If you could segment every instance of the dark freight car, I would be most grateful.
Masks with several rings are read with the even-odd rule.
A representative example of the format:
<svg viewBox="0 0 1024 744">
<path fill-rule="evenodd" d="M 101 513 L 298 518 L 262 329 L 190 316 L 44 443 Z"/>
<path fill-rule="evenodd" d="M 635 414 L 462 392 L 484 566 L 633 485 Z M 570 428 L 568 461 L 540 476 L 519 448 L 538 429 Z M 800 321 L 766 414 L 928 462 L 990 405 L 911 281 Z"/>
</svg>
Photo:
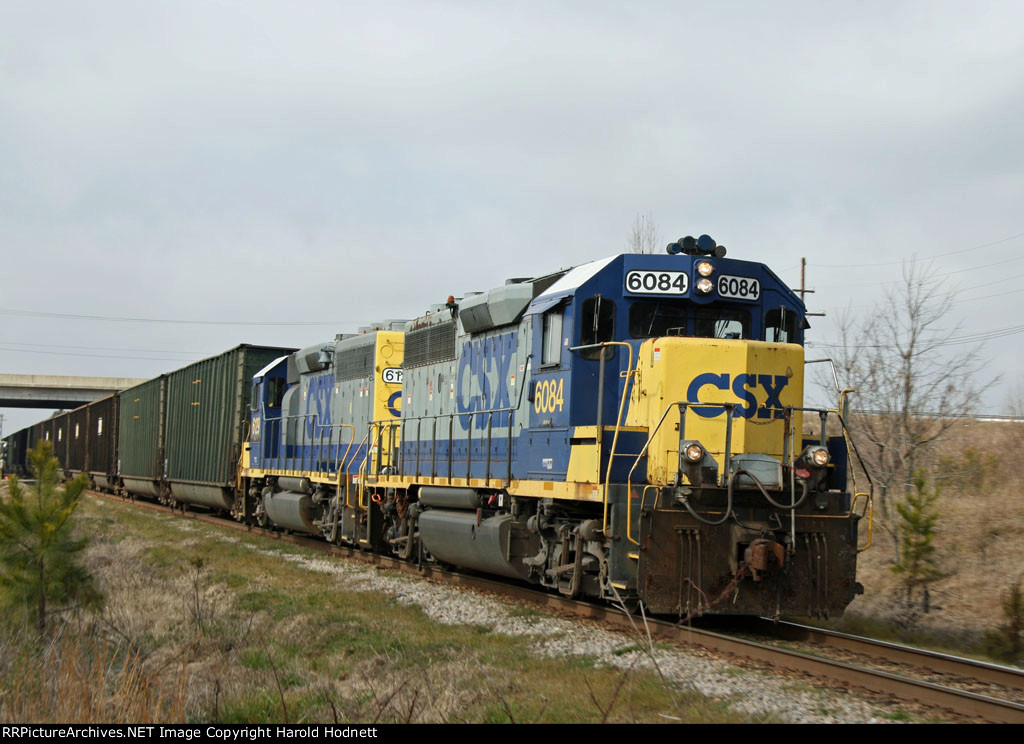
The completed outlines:
<svg viewBox="0 0 1024 744">
<path fill-rule="evenodd" d="M 204 505 L 220 509 L 230 509 L 233 505 L 238 463 L 248 418 L 253 376 L 270 362 L 295 350 L 282 348 L 241 345 L 220 355 L 193 364 L 167 375 L 167 416 L 165 454 L 166 469 L 165 476 L 174 499 L 180 502 Z"/>
<path fill-rule="evenodd" d="M 96 486 L 102 489 L 112 489 L 116 488 L 117 472 L 117 460 L 118 416 L 120 396 L 115 394 L 88 404 L 88 422 L 89 454 L 87 470 Z"/>
<path fill-rule="evenodd" d="M 54 443 L 54 448 L 56 449 L 55 439 L 53 433 L 53 419 L 49 419 L 36 423 L 30 428 L 29 443 L 29 449 L 33 449 L 38 446 L 41 441 L 48 441 Z"/>
<path fill-rule="evenodd" d="M 70 412 L 66 412 L 53 417 L 50 421 L 52 426 L 51 433 L 51 439 L 54 444 L 54 454 L 57 458 L 59 463 L 59 471 L 63 477 L 67 477 L 66 466 L 69 460 L 69 430 Z"/>
<path fill-rule="evenodd" d="M 3 471 L 4 475 L 13 475 L 24 476 L 28 475 L 27 453 L 30 448 L 31 429 L 26 428 L 12 434 L 4 439 L 5 446 L 4 463 Z"/>
<path fill-rule="evenodd" d="M 73 410 L 67 414 L 67 460 L 62 462 L 66 478 L 74 477 L 88 470 L 88 462 L 90 447 L 89 440 L 88 405 Z"/>
<path fill-rule="evenodd" d="M 123 391 L 120 395 L 120 406 L 117 416 L 118 423 L 117 470 L 127 492 L 154 497 L 161 497 L 164 463 L 164 421 L 166 413 L 166 374 Z"/>
</svg>

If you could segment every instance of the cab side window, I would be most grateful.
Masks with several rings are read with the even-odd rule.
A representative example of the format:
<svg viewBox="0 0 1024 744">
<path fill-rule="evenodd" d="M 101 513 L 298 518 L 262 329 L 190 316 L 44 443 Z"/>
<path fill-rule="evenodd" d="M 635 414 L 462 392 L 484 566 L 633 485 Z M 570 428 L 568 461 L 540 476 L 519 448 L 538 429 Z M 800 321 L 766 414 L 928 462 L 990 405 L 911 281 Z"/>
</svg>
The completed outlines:
<svg viewBox="0 0 1024 744">
<path fill-rule="evenodd" d="M 558 365 L 561 360 L 562 308 L 558 307 L 543 315 L 543 336 L 541 366 Z"/>
<path fill-rule="evenodd" d="M 285 379 L 280 377 L 273 378 L 272 397 L 268 405 L 272 408 L 280 408 L 282 404 L 285 393 L 287 389 L 287 383 Z"/>
<path fill-rule="evenodd" d="M 798 343 L 797 332 L 797 313 L 784 306 L 768 310 L 765 314 L 765 321 L 764 340 L 769 342 L 782 343 Z"/>
<path fill-rule="evenodd" d="M 616 307 L 613 301 L 597 295 L 583 301 L 581 306 L 580 321 L 581 331 L 580 344 L 584 346 L 611 341 L 615 339 L 615 325 Z M 581 355 L 587 359 L 599 359 L 602 349 L 589 349 L 581 351 Z"/>
</svg>

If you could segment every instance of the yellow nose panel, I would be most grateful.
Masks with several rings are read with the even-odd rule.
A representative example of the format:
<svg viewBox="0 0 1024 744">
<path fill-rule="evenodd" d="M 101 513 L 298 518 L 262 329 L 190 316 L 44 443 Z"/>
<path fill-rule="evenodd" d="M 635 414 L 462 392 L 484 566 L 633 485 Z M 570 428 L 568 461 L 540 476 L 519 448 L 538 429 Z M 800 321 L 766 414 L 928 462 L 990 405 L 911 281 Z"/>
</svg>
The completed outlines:
<svg viewBox="0 0 1024 744">
<path fill-rule="evenodd" d="M 797 345 L 742 340 L 670 337 L 647 340 L 641 345 L 635 382 L 629 403 L 626 425 L 646 426 L 653 432 L 665 410 L 671 408 L 651 444 L 648 456 L 648 482 L 661 485 L 672 483 L 677 473 L 680 417 L 677 404 L 682 401 L 712 404 L 734 403 L 731 453 L 762 453 L 782 460 L 785 439 L 784 406 L 803 406 L 803 348 Z M 727 427 L 726 409 L 720 406 L 702 405 L 688 408 L 685 419 L 685 439 L 699 441 L 714 457 L 723 474 Z M 795 412 L 792 427 L 799 440 L 802 424 L 801 412 Z"/>
</svg>

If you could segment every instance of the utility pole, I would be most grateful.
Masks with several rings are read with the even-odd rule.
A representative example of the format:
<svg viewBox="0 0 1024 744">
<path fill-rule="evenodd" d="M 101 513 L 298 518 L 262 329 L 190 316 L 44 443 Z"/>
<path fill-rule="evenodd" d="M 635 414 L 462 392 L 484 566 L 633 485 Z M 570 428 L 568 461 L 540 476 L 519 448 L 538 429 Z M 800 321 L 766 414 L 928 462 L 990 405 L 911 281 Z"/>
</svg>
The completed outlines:
<svg viewBox="0 0 1024 744">
<path fill-rule="evenodd" d="M 802 256 L 801 261 L 800 288 L 799 292 L 801 300 L 806 304 L 805 294 L 810 293 L 815 293 L 815 290 L 805 288 L 805 280 L 806 258 Z M 806 312 L 805 316 L 825 316 L 825 313 L 816 313 Z"/>
</svg>

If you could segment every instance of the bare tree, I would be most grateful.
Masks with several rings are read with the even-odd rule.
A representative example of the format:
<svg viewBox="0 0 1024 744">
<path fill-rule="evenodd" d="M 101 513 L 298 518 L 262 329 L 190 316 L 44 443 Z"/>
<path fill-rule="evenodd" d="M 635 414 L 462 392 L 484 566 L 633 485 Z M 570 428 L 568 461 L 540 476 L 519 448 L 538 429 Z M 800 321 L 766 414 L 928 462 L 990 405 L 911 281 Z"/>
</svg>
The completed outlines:
<svg viewBox="0 0 1024 744">
<path fill-rule="evenodd" d="M 1024 376 L 1022 376 L 1011 390 L 1007 404 L 1007 413 L 1014 418 L 1009 423 L 1009 439 L 1017 452 L 1024 450 Z M 1014 468 L 1014 474 L 1019 482 L 1024 482 L 1024 477 L 1018 468 Z"/>
<path fill-rule="evenodd" d="M 959 324 L 947 323 L 951 295 L 932 267 L 913 260 L 904 264 L 901 281 L 886 293 L 886 298 L 868 316 L 856 321 L 848 314 L 839 318 L 841 342 L 833 354 L 841 380 L 857 391 L 850 426 L 877 486 L 883 528 L 893 537 L 893 561 L 900 560 L 896 504 L 905 504 L 912 492 L 915 471 L 926 466 L 931 447 L 948 435 L 960 416 L 974 412 L 981 396 L 996 380 L 985 381 L 980 347 L 953 346 L 949 341 L 959 332 Z"/>
<path fill-rule="evenodd" d="M 634 220 L 629 241 L 629 253 L 652 254 L 657 252 L 659 248 L 659 242 L 656 227 L 654 223 L 652 213 L 643 214 L 638 213 Z"/>
</svg>

